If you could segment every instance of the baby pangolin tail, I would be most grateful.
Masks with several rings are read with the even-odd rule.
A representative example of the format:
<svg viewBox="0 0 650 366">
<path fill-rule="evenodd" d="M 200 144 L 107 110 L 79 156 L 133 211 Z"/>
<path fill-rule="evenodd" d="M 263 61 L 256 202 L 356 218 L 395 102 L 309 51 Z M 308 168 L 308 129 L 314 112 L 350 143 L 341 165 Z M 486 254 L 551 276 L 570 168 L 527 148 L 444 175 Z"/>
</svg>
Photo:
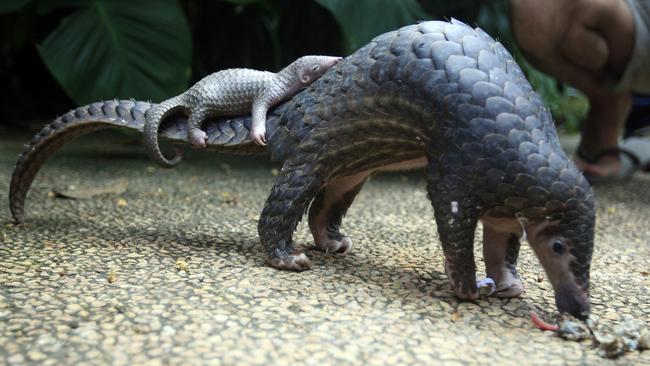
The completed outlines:
<svg viewBox="0 0 650 366">
<path fill-rule="evenodd" d="M 172 168 L 179 164 L 182 160 L 182 152 L 179 148 L 175 148 L 175 156 L 171 159 L 167 159 L 163 154 L 160 148 L 158 137 L 159 128 L 162 121 L 173 112 L 179 109 L 186 108 L 184 105 L 184 97 L 182 93 L 181 95 L 168 99 L 150 109 L 147 114 L 143 134 L 146 151 L 150 158 L 164 168 Z"/>
</svg>

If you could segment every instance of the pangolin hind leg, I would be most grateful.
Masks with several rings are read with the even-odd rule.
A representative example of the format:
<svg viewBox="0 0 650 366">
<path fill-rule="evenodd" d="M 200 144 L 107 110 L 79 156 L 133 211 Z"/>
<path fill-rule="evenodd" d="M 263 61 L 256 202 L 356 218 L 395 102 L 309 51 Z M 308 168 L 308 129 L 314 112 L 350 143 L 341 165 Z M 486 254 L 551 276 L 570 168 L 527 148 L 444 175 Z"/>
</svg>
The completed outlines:
<svg viewBox="0 0 650 366">
<path fill-rule="evenodd" d="M 337 178 L 330 182 L 322 189 L 321 189 L 312 203 L 309 210 L 309 227 L 314 239 L 316 247 L 320 250 L 326 253 L 347 254 L 352 248 L 352 240 L 339 231 L 342 220 L 357 194 L 359 193 L 370 172 L 363 172 L 351 176 L 341 177 Z"/>
<path fill-rule="evenodd" d="M 322 175 L 318 168 L 322 168 L 312 156 L 298 152 L 293 158 L 285 162 L 275 185 L 272 189 L 261 214 L 258 226 L 259 237 L 267 257 L 267 262 L 276 268 L 301 271 L 311 268 L 311 262 L 305 254 L 294 249 L 292 241 L 293 234 L 307 207 L 323 184 Z"/>
<path fill-rule="evenodd" d="M 516 265 L 520 247 L 520 241 L 517 235 L 513 233 L 500 231 L 484 223 L 483 230 L 483 253 L 487 277 L 493 279 L 496 284 L 496 290 L 492 296 L 501 297 L 517 297 L 523 293 L 523 286 L 516 269 Z"/>
</svg>

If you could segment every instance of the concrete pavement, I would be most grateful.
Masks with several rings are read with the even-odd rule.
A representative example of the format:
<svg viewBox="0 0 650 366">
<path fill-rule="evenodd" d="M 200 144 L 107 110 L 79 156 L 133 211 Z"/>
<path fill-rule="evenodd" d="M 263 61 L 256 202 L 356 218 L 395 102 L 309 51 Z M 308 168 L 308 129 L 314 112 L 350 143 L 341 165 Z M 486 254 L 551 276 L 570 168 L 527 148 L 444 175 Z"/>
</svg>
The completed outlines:
<svg viewBox="0 0 650 366">
<path fill-rule="evenodd" d="M 8 225 L 10 218 L 6 198 L 12 169 L 27 135 L 0 137 L 0 219 L 0 364 L 207 364 L 242 365 L 299 364 L 316 365 L 481 364 L 650 364 L 650 352 L 634 352 L 614 361 L 601 359 L 589 342 L 570 342 L 532 327 L 527 310 L 535 309 L 549 317 L 555 310 L 552 289 L 530 248 L 523 244 L 518 268 L 527 292 L 518 300 L 482 299 L 475 303 L 460 303 L 448 288 L 438 239 L 422 173 L 392 173 L 375 177 L 366 185 L 344 221 L 343 229 L 354 241 L 353 252 L 342 258 L 311 250 L 312 241 L 305 223 L 300 225 L 294 240 L 314 261 L 314 269 L 303 273 L 282 272 L 266 266 L 257 239 L 256 220 L 274 180 L 272 167 L 265 158 L 221 156 L 211 153 L 194 153 L 176 170 L 161 170 L 150 164 L 132 136 L 104 133 L 75 141 L 48 161 L 35 182 L 28 200 L 25 226 Z M 637 174 L 630 182 L 596 188 L 598 203 L 597 242 L 592 265 L 592 308 L 603 324 L 615 324 L 627 315 L 650 322 L 650 174 Z M 103 195 L 83 201 L 47 197 L 53 189 L 104 187 L 121 178 L 128 181 L 127 191 L 119 195 Z M 476 254 L 480 277 L 484 272 L 481 250 L 477 241 Z"/>
</svg>

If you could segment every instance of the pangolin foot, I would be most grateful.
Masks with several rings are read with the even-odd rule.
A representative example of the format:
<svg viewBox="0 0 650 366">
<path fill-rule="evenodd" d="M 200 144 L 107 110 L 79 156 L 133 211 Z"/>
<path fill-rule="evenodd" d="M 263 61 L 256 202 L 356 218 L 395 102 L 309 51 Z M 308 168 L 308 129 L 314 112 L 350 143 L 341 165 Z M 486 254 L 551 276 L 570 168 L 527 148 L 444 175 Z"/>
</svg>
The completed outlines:
<svg viewBox="0 0 650 366">
<path fill-rule="evenodd" d="M 449 261 L 445 261 L 445 270 L 449 283 L 449 287 L 459 299 L 464 300 L 473 301 L 478 299 L 480 295 L 474 273 L 469 272 L 461 273 L 456 272 L 455 268 L 449 265 Z"/>
<path fill-rule="evenodd" d="M 471 290 L 455 289 L 453 290 L 455 294 L 458 298 L 462 300 L 473 301 L 478 299 L 480 295 L 477 287 L 476 289 Z"/>
<path fill-rule="evenodd" d="M 206 147 L 207 135 L 204 131 L 200 130 L 196 129 L 198 130 L 193 130 L 189 132 L 189 140 L 192 145 L 196 147 L 204 148 Z"/>
<path fill-rule="evenodd" d="M 350 238 L 346 236 L 342 236 L 336 239 L 326 238 L 322 240 L 316 241 L 316 247 L 320 250 L 327 254 L 337 254 L 344 255 L 350 252 L 352 246 L 352 242 Z"/>
<path fill-rule="evenodd" d="M 251 137 L 252 141 L 258 145 L 263 146 L 267 145 L 266 144 L 266 140 L 265 136 L 266 132 L 264 127 L 260 130 L 253 129 L 251 133 Z"/>
<path fill-rule="evenodd" d="M 310 259 L 303 253 L 299 252 L 295 252 L 287 256 L 281 257 L 277 257 L 269 258 L 268 261 L 270 265 L 276 268 L 287 270 L 298 271 L 303 271 L 311 269 L 312 265 Z"/>
</svg>

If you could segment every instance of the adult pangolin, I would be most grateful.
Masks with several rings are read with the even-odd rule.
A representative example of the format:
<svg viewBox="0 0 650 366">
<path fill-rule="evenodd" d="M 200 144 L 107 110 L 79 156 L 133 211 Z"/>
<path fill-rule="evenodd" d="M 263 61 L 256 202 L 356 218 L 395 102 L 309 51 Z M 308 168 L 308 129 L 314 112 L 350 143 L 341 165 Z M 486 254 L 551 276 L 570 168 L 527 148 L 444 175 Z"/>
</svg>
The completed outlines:
<svg viewBox="0 0 650 366">
<path fill-rule="evenodd" d="M 260 147 L 250 142 L 251 117 L 206 119 L 207 148 L 230 152 L 265 152 L 283 165 L 262 212 L 258 226 L 260 240 L 269 264 L 281 269 L 306 270 L 312 265 L 307 257 L 293 247 L 292 234 L 303 214 L 308 210 L 309 225 L 317 247 L 326 252 L 347 253 L 352 242 L 339 231 L 343 216 L 369 175 L 376 171 L 426 166 L 427 187 L 445 257 L 445 269 L 454 293 L 461 299 L 478 298 L 473 251 L 474 233 L 479 220 L 483 221 L 483 249 L 487 275 L 496 282 L 496 297 L 515 297 L 524 291 L 516 270 L 521 235 L 526 235 L 554 288 L 558 310 L 583 318 L 589 313 L 589 274 L 594 234 L 594 201 L 591 187 L 560 147 L 551 115 L 505 48 L 482 31 L 457 22 L 432 21 L 409 26 L 381 35 L 340 62 L 302 92 L 271 110 L 267 120 L 268 146 Z M 11 211 L 16 222 L 23 222 L 23 205 L 30 184 L 47 157 L 69 139 L 101 128 L 118 127 L 141 131 L 151 103 L 130 101 L 108 101 L 77 108 L 56 119 L 33 138 L 17 161 L 10 188 Z M 187 143 L 187 117 L 177 114 L 164 119 L 161 136 L 175 143 Z"/>
</svg>

